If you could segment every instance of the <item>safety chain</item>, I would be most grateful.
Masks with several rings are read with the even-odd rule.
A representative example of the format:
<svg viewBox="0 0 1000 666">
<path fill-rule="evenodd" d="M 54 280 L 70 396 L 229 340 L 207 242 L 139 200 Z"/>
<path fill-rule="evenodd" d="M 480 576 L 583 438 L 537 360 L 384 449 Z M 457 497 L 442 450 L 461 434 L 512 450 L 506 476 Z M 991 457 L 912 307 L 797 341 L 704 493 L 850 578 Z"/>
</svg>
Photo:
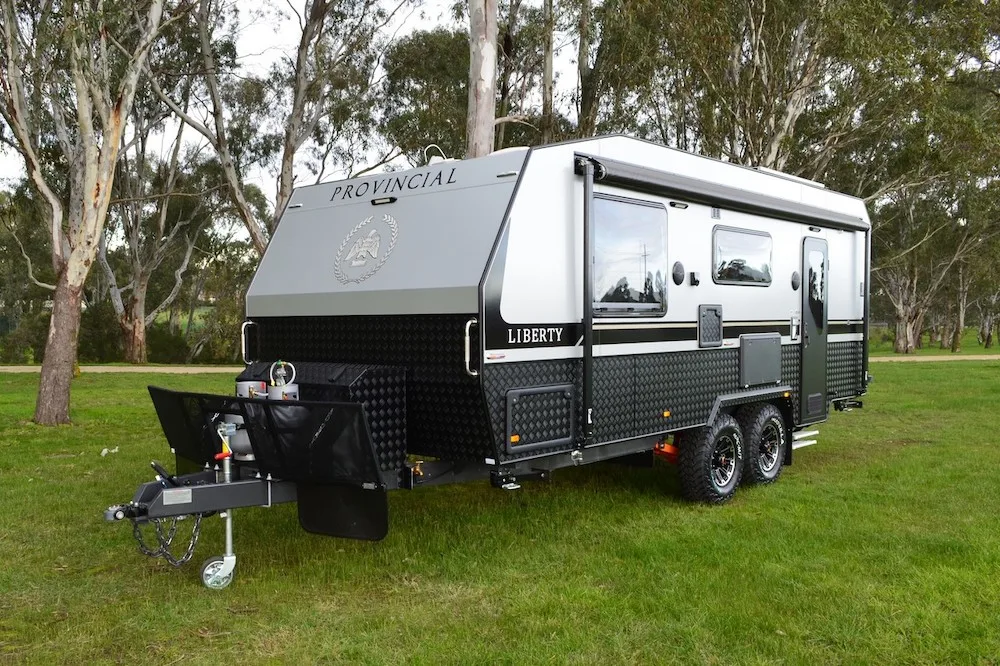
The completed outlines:
<svg viewBox="0 0 1000 666">
<path fill-rule="evenodd" d="M 139 522 L 133 519 L 133 534 L 142 553 L 151 557 L 162 557 L 170 564 L 175 567 L 179 567 L 191 559 L 196 544 L 200 535 L 200 525 L 203 514 L 195 514 L 195 520 L 191 538 L 185 553 L 179 557 L 174 556 L 169 549 L 176 535 L 178 518 L 173 518 L 165 536 L 162 525 L 167 519 L 148 519 L 154 526 L 159 547 L 155 550 L 148 547 L 143 538 Z"/>
</svg>

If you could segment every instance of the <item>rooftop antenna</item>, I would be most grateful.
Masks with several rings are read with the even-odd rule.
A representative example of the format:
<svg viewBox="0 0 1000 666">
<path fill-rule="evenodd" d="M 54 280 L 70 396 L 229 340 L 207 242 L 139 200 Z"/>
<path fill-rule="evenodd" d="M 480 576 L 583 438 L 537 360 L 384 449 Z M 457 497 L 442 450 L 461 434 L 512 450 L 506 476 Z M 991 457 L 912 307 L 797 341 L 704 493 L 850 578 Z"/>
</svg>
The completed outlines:
<svg viewBox="0 0 1000 666">
<path fill-rule="evenodd" d="M 425 162 L 429 165 L 431 165 L 439 162 L 450 161 L 440 147 L 436 144 L 431 144 L 424 148 L 424 152 Z M 435 156 L 428 158 L 427 151 L 431 148 L 436 148 L 441 157 Z"/>
</svg>

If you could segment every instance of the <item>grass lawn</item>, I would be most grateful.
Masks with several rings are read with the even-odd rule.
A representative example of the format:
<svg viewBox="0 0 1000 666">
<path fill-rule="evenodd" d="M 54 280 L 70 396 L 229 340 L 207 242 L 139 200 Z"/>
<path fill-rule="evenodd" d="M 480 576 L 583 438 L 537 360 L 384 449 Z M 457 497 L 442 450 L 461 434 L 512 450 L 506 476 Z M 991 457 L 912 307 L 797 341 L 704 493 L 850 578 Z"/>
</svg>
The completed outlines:
<svg viewBox="0 0 1000 666">
<path fill-rule="evenodd" d="M 674 470 L 595 465 L 557 472 L 550 483 L 529 483 L 514 493 L 492 489 L 484 482 L 392 493 L 390 535 L 378 544 L 311 536 L 299 529 L 293 505 L 235 511 L 237 569 L 234 583 L 221 593 L 204 589 L 196 575 L 202 560 L 223 550 L 222 520 L 209 518 L 192 562 L 179 570 L 137 553 L 128 523 L 104 524 L 103 508 L 129 498 L 138 483 L 152 479 L 149 459 L 170 460 L 144 385 L 230 392 L 228 375 L 85 375 L 74 382 L 74 426 L 51 429 L 30 425 L 36 377 L 0 374 L 0 663 L 258 663 L 650 663 L 1000 663 L 1000 532 L 997 521 L 1000 457 L 996 433 L 1000 362 L 880 364 L 864 410 L 832 415 L 815 446 L 801 450 L 775 486 L 742 489 L 731 503 L 720 507 L 694 506 L 679 500 Z"/>
<path fill-rule="evenodd" d="M 196 306 L 192 320 L 192 329 L 196 331 L 203 327 L 206 319 L 214 309 L 214 305 L 202 305 Z M 168 323 L 170 314 L 167 310 L 159 314 L 156 319 L 156 323 Z M 187 322 L 187 312 L 186 310 L 181 313 L 180 323 L 183 329 Z"/>
<path fill-rule="evenodd" d="M 1000 359 L 1000 340 L 995 339 L 993 347 L 987 349 L 977 341 L 978 328 L 966 328 L 963 334 L 961 348 L 957 355 L 977 355 L 996 354 Z M 894 352 L 892 341 L 884 339 L 883 329 L 872 329 L 872 340 L 869 346 L 871 356 L 903 356 Z M 953 355 L 949 345 L 943 350 L 938 342 L 932 344 L 929 340 L 929 334 L 924 333 L 921 338 L 923 346 L 914 352 L 918 355 L 940 355 L 949 356 Z"/>
</svg>

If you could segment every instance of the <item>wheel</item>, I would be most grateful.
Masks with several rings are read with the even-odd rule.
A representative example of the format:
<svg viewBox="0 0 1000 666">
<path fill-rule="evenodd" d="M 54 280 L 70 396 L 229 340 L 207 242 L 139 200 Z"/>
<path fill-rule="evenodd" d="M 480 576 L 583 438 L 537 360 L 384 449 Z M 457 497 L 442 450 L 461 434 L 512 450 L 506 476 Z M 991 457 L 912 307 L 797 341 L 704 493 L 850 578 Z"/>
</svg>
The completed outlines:
<svg viewBox="0 0 1000 666">
<path fill-rule="evenodd" d="M 219 576 L 219 572 L 223 567 L 224 562 L 222 556 L 216 556 L 206 560 L 201 569 L 201 578 L 204 585 L 210 589 L 219 590 L 223 589 L 230 584 L 234 575 L 234 571 L 224 576 Z"/>
<path fill-rule="evenodd" d="M 679 476 L 682 494 L 689 500 L 713 504 L 723 503 L 731 498 L 740 482 L 743 470 L 744 438 L 738 422 L 729 414 L 720 414 L 712 425 L 680 433 L 678 451 Z"/>
<path fill-rule="evenodd" d="M 781 412 L 771 403 L 760 403 L 742 408 L 738 413 L 737 418 L 745 437 L 745 451 L 743 477 L 744 483 L 757 484 L 767 484 L 775 482 L 781 473 L 788 440 L 787 431 Z"/>
</svg>

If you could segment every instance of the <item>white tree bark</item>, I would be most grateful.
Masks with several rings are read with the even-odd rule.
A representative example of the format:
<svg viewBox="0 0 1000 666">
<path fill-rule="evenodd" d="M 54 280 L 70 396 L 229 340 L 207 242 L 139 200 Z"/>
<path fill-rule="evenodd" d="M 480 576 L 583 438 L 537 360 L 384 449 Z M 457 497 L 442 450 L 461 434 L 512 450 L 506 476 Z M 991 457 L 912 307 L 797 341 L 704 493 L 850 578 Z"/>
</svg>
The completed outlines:
<svg viewBox="0 0 1000 666">
<path fill-rule="evenodd" d="M 497 49 L 497 0 L 469 0 L 470 18 L 470 62 L 467 122 L 467 158 L 474 158 L 489 154 L 493 148 L 495 135 Z"/>
<path fill-rule="evenodd" d="M 952 353 L 957 353 L 961 351 L 961 340 L 964 332 L 968 302 L 969 284 L 968 273 L 965 268 L 964 262 L 959 262 L 958 267 L 958 280 L 957 284 L 958 296 L 956 307 L 956 312 L 955 331 L 950 345 Z"/>
</svg>

